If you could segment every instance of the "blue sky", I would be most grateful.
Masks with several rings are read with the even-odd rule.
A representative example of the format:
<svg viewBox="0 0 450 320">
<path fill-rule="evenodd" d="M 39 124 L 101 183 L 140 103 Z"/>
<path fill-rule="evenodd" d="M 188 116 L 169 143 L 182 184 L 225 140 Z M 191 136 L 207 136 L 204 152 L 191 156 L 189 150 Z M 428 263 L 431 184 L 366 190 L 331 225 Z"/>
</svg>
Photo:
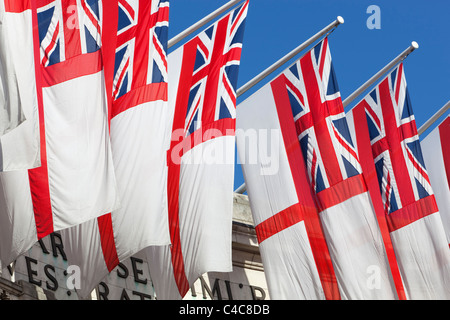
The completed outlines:
<svg viewBox="0 0 450 320">
<path fill-rule="evenodd" d="M 417 41 L 420 47 L 404 61 L 405 72 L 413 108 L 418 126 L 422 125 L 450 99 L 450 28 L 448 24 L 448 17 L 450 10 L 450 0 L 434 0 L 430 1 L 418 0 L 370 0 L 250 0 L 239 74 L 238 87 L 244 84 L 273 63 L 340 16 L 345 19 L 345 23 L 337 28 L 330 36 L 329 41 L 335 70 L 338 80 L 342 98 L 344 99 L 410 45 L 412 41 Z M 224 4 L 228 0 L 171 0 L 169 38 L 171 38 Z M 381 29 L 369 29 L 366 22 L 371 15 L 365 11 L 371 4 L 380 7 Z M 236 168 L 235 181 L 236 188 L 244 182 L 239 164 Z M 272 79 L 268 78 L 239 99 L 238 103 Z M 296 59 L 286 63 L 285 68 Z M 272 76 L 283 70 L 278 70 Z"/>
</svg>

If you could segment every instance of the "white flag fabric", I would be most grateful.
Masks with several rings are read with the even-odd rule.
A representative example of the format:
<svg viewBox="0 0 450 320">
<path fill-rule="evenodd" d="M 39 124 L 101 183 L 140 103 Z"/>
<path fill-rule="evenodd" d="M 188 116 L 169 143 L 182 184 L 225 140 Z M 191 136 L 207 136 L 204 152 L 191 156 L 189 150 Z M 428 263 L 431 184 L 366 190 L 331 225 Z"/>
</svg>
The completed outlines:
<svg viewBox="0 0 450 320">
<path fill-rule="evenodd" d="M 171 147 L 168 154 L 168 191 L 169 224 L 171 239 L 171 247 L 151 247 L 146 250 L 157 299 L 179 299 L 184 297 L 190 287 L 199 276 L 208 271 L 227 272 L 232 271 L 231 254 L 231 237 L 233 202 L 234 163 L 236 104 L 236 89 L 246 14 L 248 6 L 248 1 L 169 55 L 169 106 L 174 109 Z"/>
<path fill-rule="evenodd" d="M 450 116 L 446 116 L 448 117 L 428 134 L 425 139 L 421 142 L 421 147 L 429 178 L 434 191 L 436 200 L 447 237 L 447 241 L 450 247 L 450 143 Z"/>
<path fill-rule="evenodd" d="M 38 48 L 38 41 L 36 36 L 33 32 L 33 15 L 30 1 L 2 1 L 0 3 L 0 99 L 1 119 L 6 120 L 7 125 L 0 130 L 8 129 L 14 129 L 0 137 L 0 172 L 0 189 L 0 260 L 3 265 L 8 265 L 18 256 L 32 246 L 37 241 L 37 233 L 33 210 L 33 205 L 30 195 L 22 197 L 20 195 L 29 188 L 26 169 L 34 168 L 40 165 L 40 145 L 38 103 L 35 70 L 35 48 Z"/>
<path fill-rule="evenodd" d="M 325 299 L 339 299 L 340 296 L 333 267 L 318 217 L 318 213 L 309 184 L 289 104 L 277 103 L 275 96 L 283 93 L 279 88 L 280 78 L 277 78 L 237 106 L 237 146 L 255 225 L 269 291 L 272 299 L 306 299 L 310 300 Z"/>
<path fill-rule="evenodd" d="M 167 200 L 167 150 L 170 142 L 171 114 L 167 101 L 168 86 L 166 53 L 167 49 L 169 9 L 169 0 L 141 0 L 137 1 L 126 1 L 127 5 L 108 3 L 104 15 L 116 21 L 104 25 L 104 48 L 111 41 L 115 44 L 111 52 L 106 53 L 105 61 L 112 61 L 115 70 L 111 75 L 112 95 L 111 144 L 121 206 L 109 214 L 61 232 L 63 237 L 69 262 L 80 266 L 81 275 L 81 287 L 76 291 L 80 297 L 87 297 L 97 284 L 122 261 L 146 247 L 153 245 L 170 245 L 168 221 Z M 114 33 L 118 35 L 116 44 L 112 39 Z M 144 58 L 147 63 L 142 65 Z"/>
<path fill-rule="evenodd" d="M 276 104 L 289 106 L 283 110 L 291 111 L 290 121 L 295 127 L 310 187 L 313 191 L 323 231 L 332 261 L 341 299 L 396 299 L 397 297 L 382 237 L 357 156 L 349 132 L 332 62 L 327 37 L 279 76 L 277 83 L 277 88 L 273 91 Z M 377 283 L 372 283 L 371 273 L 377 271 Z"/>
<path fill-rule="evenodd" d="M 353 118 L 353 136 L 358 145 L 358 155 L 364 165 L 365 176 L 378 180 L 374 188 L 369 184 L 372 194 L 379 193 L 378 198 L 384 209 L 387 224 L 402 280 L 405 293 L 407 299 L 450 299 L 450 253 L 444 229 L 431 184 L 425 166 L 403 68 L 401 63 L 371 92 L 349 112 L 349 118 Z M 366 142 L 360 142 L 365 135 Z"/>
<path fill-rule="evenodd" d="M 14 261 L 18 256 L 33 246 L 38 239 L 36 222 L 35 221 L 33 203 L 30 195 L 24 194 L 27 189 L 29 193 L 30 187 L 27 172 L 18 171 L 0 173 L 0 259 L 3 265 L 8 265 Z M 24 195 L 19 197 L 18 195 Z"/>
<path fill-rule="evenodd" d="M 24 69 L 30 72 L 30 66 L 25 64 L 25 68 L 21 68 L 18 64 L 21 58 L 29 63 L 29 57 L 18 57 L 23 51 L 18 51 L 16 56 L 14 52 L 16 48 L 12 48 L 9 44 L 14 36 L 19 35 L 28 47 L 30 52 L 33 53 L 33 45 L 31 18 L 31 11 L 24 10 L 15 14 L 11 14 L 8 0 L 5 8 L 5 2 L 1 0 L 0 5 L 0 137 L 20 125 L 25 119 L 23 111 L 24 106 L 20 100 L 21 86 L 20 72 Z M 33 62 L 33 55 L 31 55 L 31 62 Z M 15 41 L 21 42 L 17 37 Z M 15 30 L 19 33 L 14 34 Z M 34 65 L 32 63 L 31 71 Z"/>
<path fill-rule="evenodd" d="M 21 0 L 13 1 L 1 0 L 0 5 L 0 171 L 8 171 L 34 168 L 40 165 L 40 156 L 38 103 L 35 71 L 35 48 L 38 49 L 38 43 L 33 36 L 33 19 L 30 1 Z"/>
<path fill-rule="evenodd" d="M 49 1 L 46 5 L 32 10 L 37 16 L 38 35 L 40 43 L 40 66 L 43 77 L 38 79 L 42 86 L 43 104 L 39 114 L 41 159 L 41 166 L 34 169 L 3 173 L 0 178 L 5 201 L 0 203 L 0 216 L 9 224 L 14 223 L 14 229 L 19 228 L 13 235 L 13 244 L 17 241 L 23 242 L 34 238 L 33 242 L 22 246 L 31 246 L 35 241 L 55 231 L 73 226 L 111 212 L 118 204 L 117 190 L 110 146 L 107 107 L 100 46 L 101 17 L 100 13 L 101 1 L 82 1 L 82 4 L 70 8 L 58 1 Z M 23 221 L 24 230 L 13 221 Z M 27 229 L 34 219 L 33 232 Z M 4 255 L 17 251 L 12 249 Z M 6 265 L 12 261 L 5 261 Z"/>
</svg>

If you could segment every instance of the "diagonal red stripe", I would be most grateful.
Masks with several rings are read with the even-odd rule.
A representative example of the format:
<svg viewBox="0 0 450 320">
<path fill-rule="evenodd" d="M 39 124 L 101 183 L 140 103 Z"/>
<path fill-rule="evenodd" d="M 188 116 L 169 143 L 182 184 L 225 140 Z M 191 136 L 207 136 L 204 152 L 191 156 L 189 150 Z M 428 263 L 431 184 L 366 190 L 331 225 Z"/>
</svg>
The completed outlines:
<svg viewBox="0 0 450 320">
<path fill-rule="evenodd" d="M 323 40 L 321 56 L 320 58 L 319 65 L 319 74 L 321 79 L 323 80 L 323 71 L 325 64 L 325 60 L 328 44 L 328 38 L 326 38 Z"/>
<path fill-rule="evenodd" d="M 227 57 L 223 53 L 226 42 L 228 21 L 231 17 L 227 16 L 219 21 L 216 27 L 214 46 L 211 55 L 210 63 L 208 67 L 208 74 L 204 94 L 203 110 L 201 119 L 203 124 L 214 122 L 215 118 L 216 107 L 219 91 L 220 76 L 222 72 L 222 67 L 228 62 Z"/>
<path fill-rule="evenodd" d="M 98 22 L 94 15 L 91 11 L 87 6 L 85 2 L 83 1 L 81 1 L 81 4 L 84 11 L 89 19 L 96 28 L 97 31 L 100 35 L 101 33 L 101 27 L 99 21 Z"/>
<path fill-rule="evenodd" d="M 242 6 L 238 15 L 235 19 L 231 28 L 230 33 L 232 33 L 237 26 L 238 25 L 240 24 L 239 21 L 244 13 L 249 4 L 249 0 L 247 0 L 245 4 Z"/>
<path fill-rule="evenodd" d="M 50 45 L 46 48 L 45 49 L 45 54 L 42 61 L 42 65 L 45 66 L 46 66 L 48 61 L 49 61 L 51 51 L 56 47 L 57 40 L 56 40 L 59 34 L 59 22 L 58 22 L 55 28 L 55 29 Z"/>
<path fill-rule="evenodd" d="M 402 205 L 406 205 L 415 202 L 415 198 L 412 185 L 410 179 L 405 177 L 409 177 L 409 173 L 403 151 L 400 133 L 397 126 L 397 122 L 393 102 L 389 85 L 388 79 L 386 79 L 379 84 L 380 102 L 382 106 L 382 112 L 384 123 L 386 140 L 389 147 L 389 152 L 395 179 L 399 183 L 397 184 L 401 198 Z"/>
<path fill-rule="evenodd" d="M 127 73 L 130 62 L 130 58 L 128 57 L 124 66 L 117 81 L 117 85 L 113 93 L 113 97 L 116 97 L 118 93 L 121 88 L 123 78 L 124 78 L 126 73 Z"/>
<path fill-rule="evenodd" d="M 403 64 L 402 62 L 399 66 L 397 73 L 396 84 L 392 84 L 394 87 L 395 85 L 395 100 L 398 105 L 400 91 L 400 87 L 402 78 L 403 68 Z"/>
<path fill-rule="evenodd" d="M 135 17 L 135 12 L 131 6 L 129 5 L 127 1 L 123 0 L 118 0 L 118 3 L 122 6 L 123 6 L 126 11 L 129 12 L 130 15 L 133 20 Z"/>
</svg>

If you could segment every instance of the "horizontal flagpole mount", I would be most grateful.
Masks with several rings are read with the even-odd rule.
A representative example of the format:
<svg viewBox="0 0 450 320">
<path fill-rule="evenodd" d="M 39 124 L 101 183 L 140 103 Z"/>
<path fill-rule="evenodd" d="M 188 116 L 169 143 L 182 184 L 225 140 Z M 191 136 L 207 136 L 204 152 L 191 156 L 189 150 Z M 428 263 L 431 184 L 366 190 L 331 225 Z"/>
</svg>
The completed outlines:
<svg viewBox="0 0 450 320">
<path fill-rule="evenodd" d="M 252 88 L 265 78 L 299 53 L 304 50 L 316 41 L 321 37 L 344 22 L 344 19 L 339 15 L 336 20 L 331 23 L 323 29 L 317 33 L 286 55 L 273 64 L 251 80 L 238 89 L 236 94 L 238 98 L 240 96 Z"/>
<path fill-rule="evenodd" d="M 444 114 L 450 109 L 450 101 L 449 101 L 428 120 L 427 119 L 426 123 L 421 126 L 418 130 L 418 135 L 420 136 Z"/>
<path fill-rule="evenodd" d="M 399 63 L 404 60 L 407 56 L 415 50 L 419 48 L 418 42 L 413 41 L 410 46 L 406 49 L 394 59 L 378 72 L 373 76 L 365 83 L 361 86 L 348 97 L 343 101 L 343 107 L 346 107 L 362 94 L 389 71 Z"/>
<path fill-rule="evenodd" d="M 205 25 L 231 8 L 235 5 L 243 1 L 244 0 L 232 0 L 227 3 L 194 24 L 169 40 L 168 43 L 168 48 L 170 48 L 176 44 L 192 34 Z"/>
</svg>

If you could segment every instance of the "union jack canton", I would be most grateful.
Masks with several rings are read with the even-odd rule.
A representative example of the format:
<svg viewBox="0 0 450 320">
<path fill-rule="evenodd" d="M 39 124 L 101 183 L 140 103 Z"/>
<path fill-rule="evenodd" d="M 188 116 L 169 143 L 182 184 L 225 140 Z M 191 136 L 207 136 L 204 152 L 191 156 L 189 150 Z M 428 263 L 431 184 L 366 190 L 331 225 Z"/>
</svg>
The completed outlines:
<svg viewBox="0 0 450 320">
<path fill-rule="evenodd" d="M 391 231 L 409 222 L 393 219 L 394 215 L 400 218 L 402 209 L 412 204 L 421 203 L 427 205 L 419 205 L 421 213 L 416 218 L 433 212 L 435 207 L 433 192 L 425 166 L 414 116 L 409 96 L 402 63 L 376 87 L 360 104 L 364 104 L 366 117 L 374 161 L 385 212 L 391 217 Z"/>
<path fill-rule="evenodd" d="M 195 56 L 193 55 L 188 67 L 193 67 L 192 78 L 187 79 L 191 84 L 185 122 L 186 137 L 202 126 L 209 125 L 216 121 L 229 118 L 236 119 L 236 89 L 245 23 L 248 1 L 243 5 L 234 11 L 231 15 L 208 28 L 197 37 L 190 41 L 190 47 L 195 46 Z"/>
<path fill-rule="evenodd" d="M 167 48 L 169 9 L 169 0 L 118 0 L 119 10 L 117 40 L 117 46 L 115 58 L 115 63 L 113 89 L 113 95 L 115 100 L 136 89 L 150 84 L 163 83 L 167 83 Z"/>
<path fill-rule="evenodd" d="M 284 73 L 285 80 L 298 137 L 306 164 L 311 185 L 317 194 L 324 190 L 334 186 L 347 179 L 356 176 L 361 175 L 362 171 L 350 134 L 342 103 L 329 48 L 327 37 L 317 45 Z M 326 208 L 322 206 L 322 210 Z"/>
</svg>

